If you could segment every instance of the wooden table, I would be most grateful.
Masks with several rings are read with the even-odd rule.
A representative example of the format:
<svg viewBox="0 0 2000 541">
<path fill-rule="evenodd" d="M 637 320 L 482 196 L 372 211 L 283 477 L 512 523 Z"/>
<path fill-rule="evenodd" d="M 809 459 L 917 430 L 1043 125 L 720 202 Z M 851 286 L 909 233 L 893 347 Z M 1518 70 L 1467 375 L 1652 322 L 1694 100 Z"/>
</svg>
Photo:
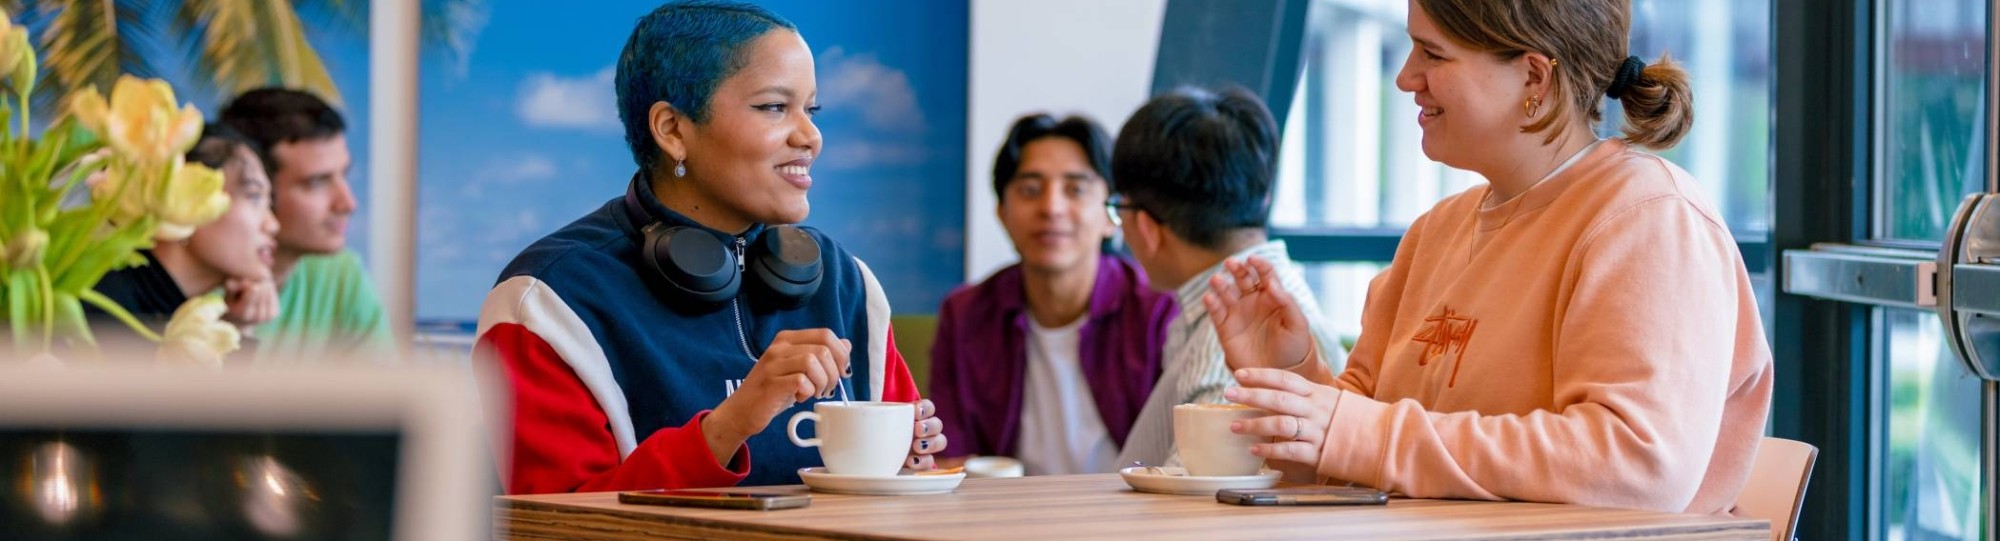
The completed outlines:
<svg viewBox="0 0 2000 541">
<path fill-rule="evenodd" d="M 1243 507 L 1217 503 L 1212 496 L 1174 496 L 1132 492 L 1116 474 L 967 480 L 951 495 L 874 497 L 814 493 L 808 508 L 773 511 L 722 510 L 618 504 L 615 492 L 501 497 L 496 502 L 496 535 L 503 539 L 1142 539 L 1365 539 L 1369 540 L 1642 539 L 1767 541 L 1771 536 L 1765 520 L 1525 503 L 1395 499 L 1385 506 L 1341 507 Z"/>
</svg>

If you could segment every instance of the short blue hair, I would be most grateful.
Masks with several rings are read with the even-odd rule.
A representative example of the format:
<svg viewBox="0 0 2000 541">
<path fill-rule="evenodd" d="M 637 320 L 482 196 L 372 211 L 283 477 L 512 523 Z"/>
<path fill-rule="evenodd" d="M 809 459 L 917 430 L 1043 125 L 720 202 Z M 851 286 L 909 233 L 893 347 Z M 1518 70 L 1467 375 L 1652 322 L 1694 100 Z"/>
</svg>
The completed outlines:
<svg viewBox="0 0 2000 541">
<path fill-rule="evenodd" d="M 654 143 L 648 124 L 652 104 L 664 101 L 699 124 L 706 121 L 712 92 L 721 82 L 748 64 L 744 45 L 776 28 L 796 31 L 796 25 L 767 9 L 748 3 L 724 0 L 682 0 L 662 5 L 639 19 L 618 60 L 615 81 L 619 116 L 635 161 L 643 171 L 652 171 L 660 160 L 660 151 Z"/>
</svg>

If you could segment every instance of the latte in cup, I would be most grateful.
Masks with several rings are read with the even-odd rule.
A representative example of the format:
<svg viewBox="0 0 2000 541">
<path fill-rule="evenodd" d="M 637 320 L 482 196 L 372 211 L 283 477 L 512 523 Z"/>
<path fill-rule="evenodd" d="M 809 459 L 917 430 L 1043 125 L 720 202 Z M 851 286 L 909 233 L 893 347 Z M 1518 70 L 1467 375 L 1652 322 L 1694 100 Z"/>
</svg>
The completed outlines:
<svg viewBox="0 0 2000 541">
<path fill-rule="evenodd" d="M 792 416 L 787 427 L 787 435 L 797 445 L 803 447 L 818 447 L 827 472 L 838 475 L 896 476 L 910 450 L 915 412 L 913 404 L 893 402 L 829 401 L 816 402 L 811 412 L 800 412 Z M 804 440 L 798 436 L 798 425 L 808 419 L 815 421 L 817 437 Z"/>
<path fill-rule="evenodd" d="M 1263 459 L 1252 454 L 1250 449 L 1253 444 L 1264 443 L 1265 437 L 1237 434 L 1230 430 L 1231 423 L 1238 420 L 1253 419 L 1271 415 L 1265 410 L 1234 404 L 1181 404 L 1173 409 L 1174 439 L 1181 462 L 1190 476 L 1244 476 L 1257 474 L 1263 464 Z"/>
</svg>

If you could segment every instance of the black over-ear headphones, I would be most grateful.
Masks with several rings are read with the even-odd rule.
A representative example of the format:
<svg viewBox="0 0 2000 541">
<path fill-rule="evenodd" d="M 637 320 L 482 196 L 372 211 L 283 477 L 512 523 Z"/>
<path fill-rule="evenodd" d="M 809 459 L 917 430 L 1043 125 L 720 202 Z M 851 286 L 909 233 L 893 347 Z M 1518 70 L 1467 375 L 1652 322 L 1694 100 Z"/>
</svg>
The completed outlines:
<svg viewBox="0 0 2000 541">
<path fill-rule="evenodd" d="M 753 300 L 781 309 L 795 308 L 804 304 L 817 290 L 821 282 L 822 271 L 820 246 L 812 236 L 797 227 L 782 225 L 765 227 L 742 247 L 733 250 L 722 235 L 699 227 L 675 226 L 662 223 L 644 208 L 639 195 L 641 178 L 634 181 L 625 198 L 625 207 L 635 223 L 642 223 L 638 257 L 642 279 L 658 294 L 685 300 L 702 308 L 714 308 L 738 296 L 745 271 L 754 276 Z"/>
</svg>

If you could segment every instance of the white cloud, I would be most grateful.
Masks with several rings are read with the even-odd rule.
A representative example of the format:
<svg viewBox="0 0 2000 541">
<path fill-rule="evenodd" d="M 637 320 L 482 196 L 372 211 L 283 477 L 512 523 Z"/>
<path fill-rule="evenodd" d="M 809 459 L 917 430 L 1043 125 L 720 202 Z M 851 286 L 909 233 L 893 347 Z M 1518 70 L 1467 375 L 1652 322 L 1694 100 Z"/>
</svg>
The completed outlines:
<svg viewBox="0 0 2000 541">
<path fill-rule="evenodd" d="M 489 187 L 516 187 L 556 178 L 560 171 L 555 161 L 542 154 L 528 153 L 488 163 L 481 167 L 469 178 L 460 183 L 458 192 L 461 197 L 484 197 Z"/>
<path fill-rule="evenodd" d="M 521 84 L 516 110 L 521 120 L 529 126 L 571 129 L 616 133 L 622 129 L 617 117 L 614 86 L 615 72 L 613 67 L 607 67 L 592 75 L 576 78 L 561 77 L 547 72 L 532 72 Z"/>
<path fill-rule="evenodd" d="M 826 76 L 820 80 L 820 102 L 836 109 L 855 108 L 859 110 L 865 123 L 872 128 L 901 133 L 922 133 L 926 126 L 915 92 L 905 72 L 881 64 L 873 54 L 850 55 L 839 46 L 826 51 L 819 60 Z"/>
<path fill-rule="evenodd" d="M 493 164 L 481 178 L 505 184 L 518 184 L 554 178 L 558 171 L 555 162 L 548 157 L 538 154 L 528 154 L 514 160 Z"/>
</svg>

